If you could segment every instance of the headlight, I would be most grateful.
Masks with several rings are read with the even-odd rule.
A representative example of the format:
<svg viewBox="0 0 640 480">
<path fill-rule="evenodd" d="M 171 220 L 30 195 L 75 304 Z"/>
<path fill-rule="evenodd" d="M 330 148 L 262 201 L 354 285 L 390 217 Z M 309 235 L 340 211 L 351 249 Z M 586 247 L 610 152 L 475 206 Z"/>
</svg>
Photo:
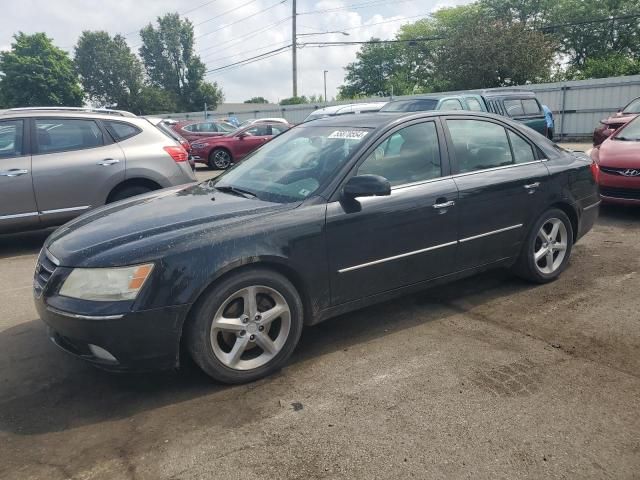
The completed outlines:
<svg viewBox="0 0 640 480">
<path fill-rule="evenodd" d="M 80 268 L 74 269 L 65 281 L 59 293 L 64 296 L 86 300 L 99 301 L 111 301 L 134 300 L 153 270 L 153 263 L 128 267 L 106 268 Z"/>
</svg>

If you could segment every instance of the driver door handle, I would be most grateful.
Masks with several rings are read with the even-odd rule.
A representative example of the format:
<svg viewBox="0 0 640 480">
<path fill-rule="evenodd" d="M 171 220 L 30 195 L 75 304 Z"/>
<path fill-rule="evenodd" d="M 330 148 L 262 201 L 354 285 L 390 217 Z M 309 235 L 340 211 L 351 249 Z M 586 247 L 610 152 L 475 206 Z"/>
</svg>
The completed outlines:
<svg viewBox="0 0 640 480">
<path fill-rule="evenodd" d="M 26 169 L 12 169 L 4 171 L 0 171 L 0 176 L 9 177 L 16 177 L 27 174 L 29 171 Z"/>
<path fill-rule="evenodd" d="M 540 187 L 540 182 L 535 182 L 535 183 L 524 185 L 524 187 L 526 190 L 530 190 L 535 189 L 539 187 Z"/>
<path fill-rule="evenodd" d="M 108 166 L 116 164 L 120 162 L 120 160 L 118 159 L 106 158 L 108 159 L 103 159 L 102 161 L 98 162 L 98 165 L 104 166 Z"/>
<path fill-rule="evenodd" d="M 442 209 L 451 207 L 455 205 L 455 201 L 452 200 L 450 201 L 445 202 L 441 203 L 437 203 L 433 205 L 433 208 L 436 209 Z"/>
</svg>

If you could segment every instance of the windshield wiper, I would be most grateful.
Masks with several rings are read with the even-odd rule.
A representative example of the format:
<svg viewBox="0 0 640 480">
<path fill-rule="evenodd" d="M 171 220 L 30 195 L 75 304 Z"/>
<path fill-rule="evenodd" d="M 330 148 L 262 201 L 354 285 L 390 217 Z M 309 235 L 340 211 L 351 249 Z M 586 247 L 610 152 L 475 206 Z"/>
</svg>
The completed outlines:
<svg viewBox="0 0 640 480">
<path fill-rule="evenodd" d="M 240 188 L 228 185 L 222 186 L 215 186 L 216 189 L 223 192 L 230 193 L 247 198 L 256 198 L 257 196 L 256 194 L 250 191 Z"/>
</svg>

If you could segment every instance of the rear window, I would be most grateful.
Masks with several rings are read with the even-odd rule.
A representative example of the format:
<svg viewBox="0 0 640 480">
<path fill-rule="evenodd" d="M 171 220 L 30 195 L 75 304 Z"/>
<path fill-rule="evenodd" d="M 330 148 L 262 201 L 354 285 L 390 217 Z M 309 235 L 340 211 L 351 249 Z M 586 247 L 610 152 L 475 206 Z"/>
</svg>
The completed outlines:
<svg viewBox="0 0 640 480">
<path fill-rule="evenodd" d="M 134 136 L 138 134 L 141 130 L 137 127 L 128 123 L 115 121 L 103 121 L 104 126 L 113 139 L 117 142 L 127 139 Z"/>
<path fill-rule="evenodd" d="M 381 112 L 409 112 L 428 111 L 435 110 L 438 104 L 438 99 L 416 99 L 414 100 L 404 100 L 391 102 L 385 105 L 381 110 Z"/>
</svg>

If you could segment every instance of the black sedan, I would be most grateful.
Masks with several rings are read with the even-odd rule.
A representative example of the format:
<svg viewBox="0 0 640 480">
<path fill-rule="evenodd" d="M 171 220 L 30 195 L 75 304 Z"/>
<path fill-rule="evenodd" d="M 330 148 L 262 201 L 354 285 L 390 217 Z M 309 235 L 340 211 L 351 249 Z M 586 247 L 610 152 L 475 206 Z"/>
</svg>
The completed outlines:
<svg viewBox="0 0 640 480">
<path fill-rule="evenodd" d="M 233 383 L 249 381 L 265 376 L 284 364 L 296 346 L 304 326 L 390 298 L 495 267 L 511 267 L 519 275 L 539 284 L 556 279 L 567 265 L 573 244 L 591 229 L 598 214 L 597 166 L 584 156 L 564 150 L 528 128 L 496 115 L 467 112 L 427 112 L 416 114 L 369 114 L 327 118 L 299 126 L 282 134 L 217 179 L 191 186 L 162 190 L 94 210 L 56 230 L 46 242 L 38 261 L 34 282 L 36 306 L 56 345 L 101 367 L 116 370 L 170 368 L 178 365 L 181 350 L 188 352 L 199 366 L 218 381 Z"/>
</svg>

